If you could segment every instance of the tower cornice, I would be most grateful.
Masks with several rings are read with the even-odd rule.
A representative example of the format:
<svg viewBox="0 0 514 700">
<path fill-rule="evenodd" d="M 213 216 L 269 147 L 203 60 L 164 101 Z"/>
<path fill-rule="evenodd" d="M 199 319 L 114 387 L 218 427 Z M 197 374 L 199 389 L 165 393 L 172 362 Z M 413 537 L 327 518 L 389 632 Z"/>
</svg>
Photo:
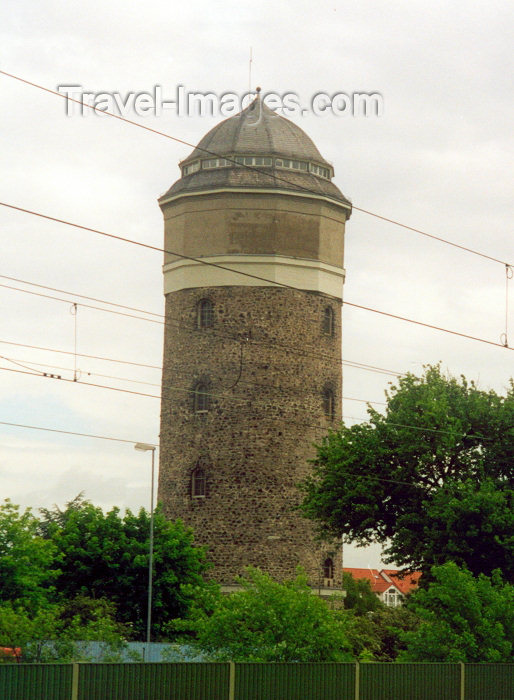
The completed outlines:
<svg viewBox="0 0 514 700">
<path fill-rule="evenodd" d="M 302 192 L 297 190 L 257 188 L 226 187 L 222 188 L 205 189 L 197 191 L 187 192 L 182 192 L 172 195 L 165 195 L 158 199 L 159 206 L 162 208 L 166 205 L 184 198 L 200 197 L 208 195 L 223 194 L 257 194 L 286 196 L 295 198 L 312 199 L 325 202 L 348 212 L 346 218 L 349 219 L 352 211 L 352 204 L 343 202 L 330 197 L 310 192 Z"/>
<path fill-rule="evenodd" d="M 345 269 L 319 261 L 280 255 L 269 255 L 229 254 L 228 255 L 206 256 L 199 260 L 181 259 L 163 265 L 164 285 L 164 295 L 184 289 L 211 287 L 250 286 L 254 287 L 283 286 L 325 294 L 342 300 Z"/>
</svg>

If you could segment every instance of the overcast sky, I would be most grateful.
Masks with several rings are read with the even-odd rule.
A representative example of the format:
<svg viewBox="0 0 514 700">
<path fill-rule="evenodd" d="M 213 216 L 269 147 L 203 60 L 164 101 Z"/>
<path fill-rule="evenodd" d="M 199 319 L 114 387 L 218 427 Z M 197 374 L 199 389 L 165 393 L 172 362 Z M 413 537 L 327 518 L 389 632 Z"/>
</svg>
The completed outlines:
<svg viewBox="0 0 514 700">
<path fill-rule="evenodd" d="M 385 111 L 378 117 L 303 114 L 293 117 L 335 167 L 335 182 L 355 205 L 482 252 L 507 263 L 514 263 L 512 186 L 513 42 L 514 4 L 504 1 L 306 2 L 191 1 L 186 3 L 73 2 L 9 0 L 1 5 L 1 69 L 52 89 L 64 84 L 81 84 L 86 92 L 147 93 L 159 84 L 165 96 L 173 97 L 179 84 L 189 91 L 241 94 L 248 89 L 250 46 L 252 50 L 252 86 L 261 85 L 264 92 L 294 92 L 306 106 L 315 93 L 381 93 Z M 10 345 L 14 343 L 74 351 L 76 327 L 78 352 L 158 366 L 162 359 L 162 325 L 79 307 L 75 318 L 72 305 L 79 293 L 159 313 L 163 311 L 161 254 L 0 207 L 1 235 L 0 275 L 73 292 L 54 294 L 68 302 L 50 300 L 0 286 L 0 421 L 155 443 L 159 433 L 159 400 L 9 371 L 24 366 L 73 378 L 74 356 Z M 191 152 L 189 147 L 102 115 L 66 116 L 63 99 L 0 75 L 3 202 L 161 247 L 163 240 L 162 216 L 156 200 L 179 176 L 177 163 Z M 506 320 L 505 265 L 469 254 L 356 211 L 347 225 L 345 300 L 500 343 Z M 97 505 L 137 508 L 149 503 L 150 454 L 134 452 L 133 445 L 0 425 L 0 497 L 34 508 L 67 502 L 81 491 Z M 343 315 L 343 358 L 402 372 L 422 372 L 422 364 L 440 362 L 449 371 L 476 380 L 482 388 L 503 392 L 513 371 L 512 351 L 417 326 L 346 306 Z M 159 395 L 160 370 L 78 357 L 80 380 Z M 195 144 L 222 116 L 178 116 L 168 108 L 160 116 L 125 114 L 131 119 Z M 382 402 L 390 376 L 344 367 L 344 396 Z M 378 566 L 379 551 L 346 549 L 345 565 Z M 346 399 L 342 409 L 349 423 L 366 418 L 366 405 Z M 510 346 L 514 345 L 514 280 L 510 286 Z M 3 277 L 0 284 L 52 294 Z"/>
</svg>

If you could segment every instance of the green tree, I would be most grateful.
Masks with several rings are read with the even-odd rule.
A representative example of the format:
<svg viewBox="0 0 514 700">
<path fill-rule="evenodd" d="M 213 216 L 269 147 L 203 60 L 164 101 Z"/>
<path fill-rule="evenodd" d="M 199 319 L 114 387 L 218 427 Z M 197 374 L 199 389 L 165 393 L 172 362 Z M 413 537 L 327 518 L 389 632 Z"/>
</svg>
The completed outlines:
<svg viewBox="0 0 514 700">
<path fill-rule="evenodd" d="M 227 596 L 216 592 L 195 609 L 192 619 L 182 624 L 182 629 L 188 629 L 196 634 L 195 646 L 213 660 L 254 661 L 265 662 L 300 661 L 337 661 L 352 660 L 344 621 L 337 617 L 324 601 L 314 594 L 302 574 L 292 581 L 279 583 L 257 569 L 248 568 L 244 577 L 239 580 L 242 589 Z"/>
<path fill-rule="evenodd" d="M 384 606 L 370 614 L 368 618 L 373 630 L 373 636 L 376 646 L 374 652 L 374 660 L 381 662 L 391 662 L 397 660 L 400 652 L 406 648 L 404 637 L 404 632 L 413 631 L 419 626 L 420 621 L 417 615 L 405 605 L 396 607 L 390 607 Z"/>
<path fill-rule="evenodd" d="M 88 642 L 97 641 L 102 643 L 103 660 L 112 660 L 119 657 L 119 653 L 125 644 L 122 630 L 112 617 L 112 605 L 106 601 L 95 601 L 83 598 L 75 601 L 69 601 L 62 606 L 51 604 L 41 608 L 35 613 L 24 608 L 20 604 L 10 602 L 0 605 L 0 645 L 17 650 L 17 661 L 33 663 L 46 662 L 62 662 L 86 660 L 90 658 Z M 12 662 L 12 658 L 4 657 L 3 661 Z"/>
<path fill-rule="evenodd" d="M 355 615 L 362 615 L 371 611 L 377 610 L 385 606 L 371 589 L 370 582 L 365 579 L 355 579 L 350 572 L 343 572 L 343 590 L 345 591 L 344 608 L 354 611 Z"/>
<path fill-rule="evenodd" d="M 403 638 L 403 633 L 417 628 L 419 624 L 419 618 L 403 604 L 397 607 L 389 607 L 385 605 L 372 593 L 378 604 L 370 606 L 366 611 L 366 604 L 359 597 L 355 597 L 355 590 L 352 582 L 344 578 L 343 583 L 346 592 L 344 612 L 337 612 L 343 619 L 354 658 L 364 661 L 390 662 L 396 660 L 400 651 L 406 648 Z M 347 600 L 349 596 L 355 600 L 347 606 Z"/>
<path fill-rule="evenodd" d="M 82 596 L 106 599 L 113 602 L 116 608 L 116 620 L 133 627 L 133 638 L 142 638 L 146 628 L 148 577 L 150 515 L 142 508 L 137 515 L 128 510 L 122 517 L 117 507 L 106 513 L 86 501 L 78 502 L 75 498 L 65 510 L 43 511 L 44 518 L 40 531 L 54 542 L 60 557 L 60 573 L 56 581 L 59 601 Z M 172 522 L 167 520 L 159 507 L 154 513 L 154 559 L 152 615 L 152 635 L 154 640 L 161 636 L 163 624 L 171 618 L 184 616 L 192 602 L 183 588 L 184 584 L 200 586 L 203 582 L 202 575 L 206 569 L 205 554 L 202 549 L 194 546 L 192 532 L 184 527 L 180 521 Z"/>
<path fill-rule="evenodd" d="M 19 507 L 6 500 L 0 507 L 0 603 L 12 600 L 34 611 L 47 602 L 51 585 L 57 573 L 54 558 L 56 549 L 52 542 L 46 541 L 37 535 L 38 521 L 28 509 L 21 513 Z"/>
<path fill-rule="evenodd" d="M 328 434 L 318 447 L 312 476 L 302 485 L 305 493 L 303 513 L 316 521 L 324 534 L 363 544 L 378 542 L 385 545 L 385 560 L 412 570 L 423 569 L 427 581 L 431 565 L 454 559 L 475 573 L 489 574 L 497 567 L 508 577 L 514 577 L 513 498 L 514 416 L 514 386 L 512 382 L 506 396 L 480 390 L 472 383 L 442 375 L 439 366 L 428 366 L 420 379 L 409 373 L 387 392 L 387 406 L 384 416 L 368 406 L 369 422 L 339 429 Z"/>
<path fill-rule="evenodd" d="M 504 583 L 499 572 L 495 571 L 490 579 L 482 574 L 475 578 L 469 571 L 461 569 L 453 562 L 432 568 L 433 579 L 427 589 L 419 589 L 411 595 L 407 604 L 421 620 L 420 626 L 414 631 L 407 632 L 402 636 L 407 648 L 399 656 L 399 661 L 478 662 L 505 662 L 513 660 L 514 644 L 514 586 Z"/>
<path fill-rule="evenodd" d="M 50 605 L 44 607 L 35 612 L 29 612 L 20 605 L 16 605 L 9 601 L 0 604 L 0 646 L 16 650 L 16 660 L 20 662 L 30 646 L 34 649 L 38 640 L 51 640 L 55 638 L 56 626 L 56 618 L 55 609 Z M 12 658 L 4 655 L 0 660 L 12 664 Z M 31 650 L 28 654 L 28 660 L 34 660 Z"/>
</svg>

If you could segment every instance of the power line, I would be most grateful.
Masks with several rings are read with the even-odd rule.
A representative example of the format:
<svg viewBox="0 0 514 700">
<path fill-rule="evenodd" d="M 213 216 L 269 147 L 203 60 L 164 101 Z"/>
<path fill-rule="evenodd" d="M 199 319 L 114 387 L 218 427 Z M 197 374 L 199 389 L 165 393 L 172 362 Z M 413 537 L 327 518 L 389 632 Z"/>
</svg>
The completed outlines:
<svg viewBox="0 0 514 700">
<path fill-rule="evenodd" d="M 0 367 L 0 370 L 33 376 L 49 378 L 77 385 L 86 386 L 110 390 L 128 394 L 159 399 L 163 401 L 167 400 L 172 401 L 164 397 L 131 390 L 93 383 L 72 380 L 57 376 L 44 374 L 4 367 Z M 416 430 L 423 432 L 441 433 L 456 436 L 460 436 L 478 440 L 489 440 L 492 438 L 488 438 L 478 435 L 467 435 L 464 433 L 456 433 L 452 431 L 436 428 L 425 427 L 396 423 L 388 421 L 388 425 L 395 427 L 401 427 Z M 326 434 L 333 430 L 333 426 L 313 424 L 300 422 L 277 416 L 273 416 L 269 419 L 273 422 L 284 422 L 288 424 L 320 430 Z M 255 417 L 255 412 L 250 409 L 245 412 L 238 410 L 238 416 L 245 416 Z M 360 421 L 361 425 L 371 422 L 349 416 L 341 416 L 344 418 Z M 227 395 L 211 395 L 217 398 L 228 399 L 240 397 L 231 397 Z M 256 401 L 246 398 L 240 398 L 240 400 L 252 403 L 256 403 Z M 191 391 L 180 388 L 181 391 Z"/>
<path fill-rule="evenodd" d="M 304 347 L 292 346 L 285 343 L 266 341 L 255 338 L 245 338 L 246 342 L 255 345 L 260 345 L 265 347 L 280 348 L 285 349 L 289 352 L 302 356 L 314 357 L 318 359 L 327 359 L 334 362 L 333 356 L 327 353 L 313 352 Z M 165 325 L 171 325 L 192 334 L 196 334 L 201 331 L 196 327 L 192 328 L 182 323 L 176 318 L 161 316 L 165 319 L 163 322 L 117 311 L 110 309 L 106 309 L 77 302 L 76 305 L 86 308 L 109 313 Z M 0 288 L 5 288 L 7 289 L 69 304 L 74 303 L 70 300 L 61 298 L 0 283 Z M 224 334 L 210 328 L 201 330 L 204 334 L 207 333 L 211 336 L 240 342 L 241 338 L 232 334 Z M 369 365 L 369 369 L 397 376 L 402 373 L 391 370 L 383 370 L 375 366 Z M 362 363 L 354 363 L 351 361 L 335 360 L 336 363 L 351 363 L 350 366 L 357 365 L 362 365 Z M 30 285 L 34 283 L 23 280 L 18 281 Z M 101 303 L 110 304 L 111 302 L 104 300 L 99 300 Z M 39 286 L 45 288 L 45 285 L 34 285 Z M 65 294 L 71 293 L 61 290 Z"/>
<path fill-rule="evenodd" d="M 294 286 L 230 268 L 222 265 L 172 251 L 114 234 L 109 233 L 81 225 L 3 202 L 0 205 L 19 211 L 87 231 L 109 238 L 132 244 L 162 253 L 168 254 L 220 269 L 269 284 L 301 292 L 305 291 Z M 349 302 L 343 300 L 343 305 L 350 306 L 414 324 L 490 345 L 510 350 L 514 349 L 504 344 L 426 323 L 365 306 Z"/>
<path fill-rule="evenodd" d="M 110 309 L 106 309 L 77 302 L 77 306 L 133 318 L 144 321 L 148 321 L 164 325 L 170 325 L 192 334 L 196 334 L 200 331 L 197 327 L 191 328 L 183 323 L 177 318 L 161 315 L 164 321 L 158 321 L 121 312 Z M 295 354 L 311 356 L 320 359 L 326 359 L 333 360 L 334 358 L 327 353 L 313 352 L 304 347 L 292 346 L 284 343 L 265 341 L 254 338 L 248 338 L 247 341 L 251 344 L 283 348 Z M 5 288 L 10 290 L 33 295 L 69 304 L 73 303 L 71 300 L 59 298 L 30 290 L 22 289 L 8 285 L 0 284 L 0 288 Z M 209 328 L 208 332 L 210 336 L 227 339 L 240 342 L 241 338 L 236 335 L 223 333 Z M 32 285 L 33 283 L 23 280 L 19 280 L 22 284 Z M 97 299 L 102 303 L 109 304 L 112 302 Z M 44 285 L 34 285 L 45 288 L 53 289 Z M 73 293 L 61 290 L 62 293 L 71 294 Z M 206 333 L 206 328 L 201 331 Z"/>
<path fill-rule="evenodd" d="M 75 381 L 72 379 L 67 379 L 59 376 L 37 373 L 33 371 L 27 371 L 4 367 L 0 367 L 0 371 L 6 371 L 38 377 L 43 377 L 77 385 L 103 389 L 139 396 L 153 398 L 163 401 L 172 401 L 168 399 L 159 395 L 154 395 L 127 389 L 98 384 L 89 382 Z M 292 425 L 296 425 L 307 428 L 310 428 L 327 432 L 329 426 L 316 425 L 308 423 L 302 423 L 277 416 L 273 416 L 270 420 L 274 422 L 283 422 Z M 251 418 L 254 418 L 254 411 L 248 410 L 245 414 Z M 249 399 L 240 399 L 240 400 L 254 403 L 256 402 Z M 238 414 L 240 417 L 244 415 L 243 411 L 239 410 Z M 223 396 L 224 399 L 231 399 L 231 396 Z M 180 390 L 184 391 L 181 387 Z"/>
<path fill-rule="evenodd" d="M 39 367 L 44 367 L 95 377 L 105 378 L 120 381 L 186 392 L 192 394 L 196 393 L 194 389 L 166 384 L 162 385 L 160 384 L 112 375 L 102 374 L 84 369 L 79 369 L 29 361 L 16 359 L 0 355 L 0 358 L 16 364 L 25 369 L 37 371 L 28 365 Z M 248 381 L 239 378 L 232 388 L 239 384 L 243 385 L 267 389 L 272 389 L 280 393 L 282 397 L 287 391 L 294 395 L 305 396 L 314 396 L 319 397 L 319 392 L 302 389 L 296 389 L 293 387 L 283 387 L 272 384 L 268 384 Z M 341 400 L 351 401 L 368 404 L 387 405 L 384 401 L 376 401 L 342 395 Z M 207 391 L 205 395 L 216 398 L 227 398 L 228 394 L 218 394 Z M 236 396 L 230 397 L 238 400 L 247 401 L 248 397 Z M 178 374 L 184 374 L 174 371 L 174 377 Z M 49 373 L 41 372 L 44 377 Z M 191 375 L 187 375 L 189 379 Z"/>
<path fill-rule="evenodd" d="M 93 355 L 76 352 L 77 357 L 80 357 L 102 361 L 141 367 L 150 369 L 161 370 L 163 369 L 162 365 L 154 365 L 102 356 Z M 397 377 L 402 375 L 402 373 L 355 361 L 349 360 L 342 360 L 342 364 L 349 367 L 362 370 L 380 373 Z M 12 341 L 0 340 L 0 344 L 5 344 L 17 347 L 21 347 L 43 351 L 69 355 L 75 355 L 74 351 L 70 351 L 16 342 Z"/>
<path fill-rule="evenodd" d="M 99 435 L 82 433 L 78 432 L 46 427 L 0 421 L 0 425 L 19 428 L 43 431 L 90 438 L 97 439 L 120 442 L 135 445 L 137 441 Z M 365 478 L 392 483 L 409 486 L 417 488 L 424 488 L 421 485 L 411 484 L 407 482 L 380 477 L 375 475 L 354 473 L 347 475 L 359 478 Z M 160 446 L 157 444 L 149 443 L 145 443 L 157 448 Z"/>
<path fill-rule="evenodd" d="M 221 157 L 237 166 L 258 172 L 276 181 L 291 185 L 291 181 L 274 173 L 270 173 L 261 168 L 237 162 L 226 156 L 202 147 L 135 121 L 89 104 L 81 100 L 64 95 L 56 91 L 10 73 L 0 70 L 0 74 L 41 90 L 63 99 L 79 104 L 99 114 L 108 116 L 169 139 L 181 144 L 200 151 L 210 156 Z M 402 223 L 398 221 L 357 206 L 351 203 L 353 209 L 413 232 L 443 243 L 488 260 L 512 267 L 512 264 L 476 250 Z M 319 193 L 307 187 L 295 183 L 295 187 L 315 195 Z"/>
<path fill-rule="evenodd" d="M 80 357 L 102 361 L 128 365 L 157 370 L 162 370 L 162 365 L 154 365 L 143 363 L 100 356 L 71 351 L 21 343 L 12 341 L 0 340 L 0 344 L 4 344 L 38 350 L 41 351 L 70 355 L 76 355 Z"/>
<path fill-rule="evenodd" d="M 155 316 L 164 319 L 164 314 L 149 311 L 140 308 L 129 306 L 114 302 L 69 291 L 21 279 L 0 274 L 0 278 L 20 283 L 37 287 L 51 291 L 62 293 L 75 297 L 97 302 L 124 309 Z M 7 287 L 13 289 L 18 289 L 13 287 Z M 62 300 L 70 303 L 69 300 Z M 25 290 L 17 290 L 20 291 L 27 291 Z"/>
<path fill-rule="evenodd" d="M 53 428 L 8 422 L 4 421 L 0 421 L 0 425 L 35 430 L 84 437 L 125 443 L 135 445 L 137 441 L 99 435 L 83 433 L 79 432 Z M 372 475 L 367 475 L 355 473 L 347 475 L 362 478 L 366 478 L 403 485 L 410 486 L 417 488 L 424 488 L 420 485 L 412 484 L 398 480 L 389 479 Z M 154 443 L 145 443 L 157 448 L 160 446 Z"/>
<path fill-rule="evenodd" d="M 16 372 L 36 376 L 59 380 L 68 383 L 73 383 L 125 393 L 172 402 L 172 399 L 166 397 L 161 395 L 157 395 L 115 387 L 82 381 L 78 379 L 69 379 L 61 376 L 32 369 L 14 361 L 10 358 L 1 355 L 0 358 L 18 365 L 29 371 L 22 371 L 4 367 L 0 367 L 0 370 Z M 201 393 L 211 399 L 217 399 L 223 401 L 239 402 L 244 403 L 251 402 L 252 406 L 258 404 L 268 404 L 268 399 L 257 399 L 239 395 L 221 394 L 214 393 L 210 391 L 206 391 Z M 198 392 L 195 388 L 189 388 L 172 385 L 164 385 L 163 389 L 167 391 L 173 391 L 188 394 L 192 397 Z M 369 402 L 363 399 L 347 397 L 341 397 L 347 400 L 351 400 L 364 403 L 382 403 L 380 402 Z M 308 424 L 301 424 L 308 427 L 326 430 L 324 426 Z M 319 398 L 321 402 L 322 397 L 320 393 Z M 317 396 L 314 392 L 312 395 Z"/>
<path fill-rule="evenodd" d="M 356 206 L 352 203 L 352 208 L 360 212 L 371 216 L 424 236 L 462 250 L 464 251 L 503 265 L 509 265 L 508 263 L 492 256 L 475 250 L 465 246 L 413 227 L 402 223 L 398 221 Z"/>
<path fill-rule="evenodd" d="M 0 421 L 0 425 L 29 429 L 38 430 L 50 432 L 85 437 L 120 442 L 135 445 L 138 441 L 136 440 L 130 440 L 106 436 L 82 433 L 78 432 L 52 428 L 15 423 L 3 421 Z M 148 443 L 144 444 L 149 444 L 154 447 L 158 447 L 158 444 Z"/>
<path fill-rule="evenodd" d="M 146 318 L 123 312 L 111 309 L 104 308 L 82 303 L 77 301 L 76 305 L 81 307 L 104 312 L 123 316 L 158 324 L 165 325 L 166 322 L 155 319 Z M 0 288 L 5 288 L 10 290 L 24 293 L 69 304 L 74 303 L 70 300 L 57 297 L 31 290 L 23 289 L 0 283 Z"/>
</svg>

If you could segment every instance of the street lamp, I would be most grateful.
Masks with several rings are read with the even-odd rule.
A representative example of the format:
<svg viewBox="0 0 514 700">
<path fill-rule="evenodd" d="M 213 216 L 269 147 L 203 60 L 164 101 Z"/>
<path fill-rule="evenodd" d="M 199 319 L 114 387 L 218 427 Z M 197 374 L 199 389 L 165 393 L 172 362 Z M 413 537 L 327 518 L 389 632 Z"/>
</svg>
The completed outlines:
<svg viewBox="0 0 514 700">
<path fill-rule="evenodd" d="M 135 450 L 144 452 L 151 451 L 152 455 L 151 484 L 151 501 L 150 524 L 149 562 L 148 575 L 148 592 L 147 615 L 147 624 L 146 641 L 149 645 L 151 641 L 151 625 L 152 603 L 153 566 L 153 546 L 154 524 L 154 467 L 156 446 L 144 443 L 136 443 L 134 446 Z"/>
</svg>

